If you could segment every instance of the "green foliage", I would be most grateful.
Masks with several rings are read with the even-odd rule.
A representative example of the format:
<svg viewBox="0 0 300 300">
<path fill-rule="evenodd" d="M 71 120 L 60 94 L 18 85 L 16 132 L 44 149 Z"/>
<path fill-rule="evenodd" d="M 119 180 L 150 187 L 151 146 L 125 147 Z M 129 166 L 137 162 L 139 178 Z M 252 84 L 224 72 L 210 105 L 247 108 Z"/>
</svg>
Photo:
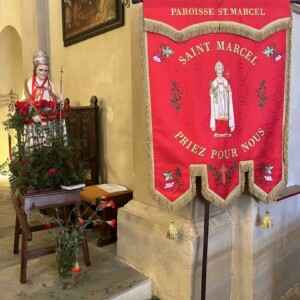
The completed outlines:
<svg viewBox="0 0 300 300">
<path fill-rule="evenodd" d="M 16 131 L 20 131 L 23 130 L 24 126 L 24 122 L 26 121 L 26 116 L 22 115 L 24 114 L 14 113 L 16 114 L 11 114 L 9 119 L 3 122 L 3 124 L 5 128 L 5 130 L 10 131 L 8 130 L 15 129 Z"/>
<path fill-rule="evenodd" d="M 9 178 L 11 189 L 14 192 L 18 191 L 23 194 L 48 189 L 58 189 L 62 185 L 71 185 L 84 182 L 85 178 L 84 164 L 80 159 L 80 148 L 78 143 L 71 144 L 67 139 L 57 134 L 52 133 L 46 134 L 41 144 L 36 144 L 27 147 L 23 144 L 14 149 L 11 160 L 8 164 L 9 170 L 10 171 Z M 45 134 L 45 128 L 43 128 L 44 132 Z"/>
<path fill-rule="evenodd" d="M 99 216 L 99 214 L 104 208 L 109 207 L 115 208 L 114 200 L 106 201 L 105 196 L 97 201 L 97 203 L 88 206 L 81 216 L 79 214 L 75 207 L 70 211 L 68 218 L 66 218 L 64 208 L 60 207 L 53 207 L 54 213 L 53 215 L 49 209 L 46 214 L 47 215 L 40 213 L 43 220 L 44 225 L 55 238 L 56 242 L 56 250 L 57 254 L 56 258 L 57 262 L 58 270 L 60 277 L 67 277 L 76 261 L 77 249 L 82 245 L 84 234 L 90 224 L 96 227 L 102 223 L 106 223 L 113 227 L 115 226 L 115 220 L 103 221 Z"/>
<path fill-rule="evenodd" d="M 84 163 L 80 158 L 81 154 L 79 141 L 75 142 L 71 142 L 65 132 L 64 118 L 60 123 L 58 120 L 57 110 L 51 107 L 51 103 L 43 105 L 43 110 L 39 109 L 40 116 L 46 118 L 42 123 L 35 123 L 30 119 L 33 109 L 28 108 L 25 102 L 15 102 L 15 108 L 10 111 L 9 119 L 3 122 L 5 129 L 11 132 L 15 132 L 17 144 L 12 150 L 11 160 L 10 158 L 0 166 L 1 173 L 8 173 L 11 190 L 22 194 L 51 189 L 59 189 L 61 185 L 71 185 L 85 182 L 86 174 Z M 65 111 L 61 117 L 65 117 Z M 48 120 L 51 116 L 51 121 Z"/>
<path fill-rule="evenodd" d="M 48 219 L 48 224 L 47 222 L 44 224 L 49 226 L 49 232 L 55 236 L 56 242 L 56 250 L 57 254 L 56 257 L 59 275 L 65 278 L 70 272 L 75 263 L 77 250 L 82 244 L 83 234 L 86 228 L 93 221 L 92 217 L 87 218 L 86 222 L 82 225 L 80 224 L 77 213 L 75 207 L 71 212 L 67 220 L 61 219 L 60 214 L 59 208 L 55 207 L 55 216 Z M 97 208 L 93 215 L 94 216 L 98 212 Z M 53 228 L 50 224 L 53 224 Z"/>
</svg>

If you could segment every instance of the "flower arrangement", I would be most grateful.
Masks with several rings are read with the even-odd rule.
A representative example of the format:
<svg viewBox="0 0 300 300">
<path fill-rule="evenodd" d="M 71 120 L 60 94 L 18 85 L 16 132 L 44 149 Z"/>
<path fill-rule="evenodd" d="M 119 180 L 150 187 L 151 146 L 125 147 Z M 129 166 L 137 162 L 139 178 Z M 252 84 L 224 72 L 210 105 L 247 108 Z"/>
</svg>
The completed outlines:
<svg viewBox="0 0 300 300">
<path fill-rule="evenodd" d="M 90 206 L 85 210 L 81 216 L 79 216 L 77 211 L 75 208 L 71 210 L 69 216 L 66 220 L 61 217 L 61 212 L 59 207 L 54 207 L 54 216 L 41 214 L 44 223 L 44 227 L 49 230 L 49 232 L 55 236 L 56 246 L 56 258 L 61 287 L 64 289 L 70 288 L 72 284 L 72 273 L 79 273 L 81 270 L 77 257 L 77 250 L 82 244 L 85 230 L 87 229 L 89 225 L 96 227 L 103 223 L 107 223 L 110 227 L 115 227 L 116 221 L 115 219 L 107 221 L 104 221 L 99 218 L 99 212 L 108 207 L 115 208 L 115 204 L 113 200 L 107 201 L 106 196 L 102 196 L 97 200 L 96 204 Z"/>
<path fill-rule="evenodd" d="M 24 127 L 24 124 L 28 124 L 33 123 L 32 117 L 36 115 L 40 115 L 43 121 L 50 121 L 57 120 L 60 118 L 66 118 L 67 113 L 70 109 L 70 106 L 67 102 L 63 105 L 59 105 L 57 101 L 40 100 L 40 101 L 34 103 L 34 107 L 30 101 L 16 101 L 11 107 L 8 115 L 9 119 L 3 122 L 6 130 L 14 129 L 18 132 L 22 131 Z"/>
<path fill-rule="evenodd" d="M 66 141 L 59 136 L 49 136 L 44 140 L 43 144 L 38 147 L 28 151 L 18 150 L 14 151 L 11 159 L 8 163 L 9 171 L 9 179 L 11 190 L 14 192 L 20 192 L 21 194 L 32 193 L 43 190 L 52 189 L 59 189 L 61 185 L 70 185 L 84 182 L 86 174 L 84 167 L 84 163 L 80 160 L 79 144 L 66 144 Z"/>
<path fill-rule="evenodd" d="M 34 109 L 28 101 L 17 101 L 10 110 L 8 120 L 3 122 L 5 129 L 9 131 L 14 130 L 16 134 L 17 144 L 12 150 L 11 157 L 5 163 L 0 166 L 1 170 L 8 168 L 6 172 L 9 176 L 11 190 L 22 194 L 31 193 L 43 190 L 52 189 L 59 189 L 62 184 L 66 186 L 85 182 L 86 175 L 84 163 L 80 158 L 80 146 L 79 141 L 72 142 L 66 134 L 65 121 L 64 119 L 70 106 L 65 104 L 62 111 L 58 110 L 57 102 L 42 100 L 34 104 Z M 34 123 L 32 116 L 38 113 L 42 117 L 42 123 Z M 57 120 L 63 120 L 63 124 Z"/>
</svg>

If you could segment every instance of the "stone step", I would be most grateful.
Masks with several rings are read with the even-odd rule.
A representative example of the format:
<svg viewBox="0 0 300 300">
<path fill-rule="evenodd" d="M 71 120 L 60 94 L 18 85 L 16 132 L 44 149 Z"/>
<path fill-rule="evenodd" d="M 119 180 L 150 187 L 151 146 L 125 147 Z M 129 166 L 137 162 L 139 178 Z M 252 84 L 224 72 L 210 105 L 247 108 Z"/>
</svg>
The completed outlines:
<svg viewBox="0 0 300 300">
<path fill-rule="evenodd" d="M 151 287 L 152 284 L 151 279 L 147 279 L 143 281 L 120 293 L 109 298 L 107 299 L 110 300 L 146 300 L 151 299 L 152 294 Z"/>
</svg>

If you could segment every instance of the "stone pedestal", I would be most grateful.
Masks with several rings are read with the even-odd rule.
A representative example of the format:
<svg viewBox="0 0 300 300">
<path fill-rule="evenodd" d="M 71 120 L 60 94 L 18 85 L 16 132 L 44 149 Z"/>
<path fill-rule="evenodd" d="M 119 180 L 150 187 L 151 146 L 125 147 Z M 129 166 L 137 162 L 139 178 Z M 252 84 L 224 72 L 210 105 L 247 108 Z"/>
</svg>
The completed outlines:
<svg viewBox="0 0 300 300">
<path fill-rule="evenodd" d="M 152 278 L 153 286 L 153 294 L 162 299 L 200 299 L 201 289 L 202 256 L 203 234 L 203 216 L 192 219 L 175 216 L 156 207 L 132 199 L 125 207 L 119 209 L 118 220 L 118 257 L 125 262 Z M 209 237 L 207 283 L 207 299 L 221 299 L 220 294 L 225 299 L 230 299 L 231 274 L 231 251 L 232 231 L 230 219 L 227 213 L 220 213 L 216 208 L 211 212 Z M 174 219 L 175 225 L 179 232 L 179 240 L 167 240 L 167 231 L 172 218 Z M 203 215 L 204 207 L 202 202 L 199 208 Z"/>
</svg>

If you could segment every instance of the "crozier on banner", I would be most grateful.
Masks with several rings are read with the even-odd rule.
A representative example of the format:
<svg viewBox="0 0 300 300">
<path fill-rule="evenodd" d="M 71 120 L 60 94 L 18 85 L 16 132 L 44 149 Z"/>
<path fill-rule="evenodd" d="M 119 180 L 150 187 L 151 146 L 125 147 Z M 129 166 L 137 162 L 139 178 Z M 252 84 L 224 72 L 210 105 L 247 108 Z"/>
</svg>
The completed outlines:
<svg viewBox="0 0 300 300">
<path fill-rule="evenodd" d="M 243 192 L 245 183 L 245 172 L 249 172 L 249 191 L 264 202 L 275 201 L 278 195 L 285 187 L 287 180 L 287 135 L 289 100 L 290 38 L 291 21 L 289 0 L 245 1 L 236 0 L 216 1 L 192 0 L 143 0 L 143 35 L 145 70 L 145 86 L 147 103 L 149 144 L 151 168 L 151 192 L 160 205 L 173 209 L 178 209 L 193 199 L 196 191 L 195 176 L 201 176 L 201 190 L 204 197 L 221 208 L 225 208 Z"/>
</svg>

